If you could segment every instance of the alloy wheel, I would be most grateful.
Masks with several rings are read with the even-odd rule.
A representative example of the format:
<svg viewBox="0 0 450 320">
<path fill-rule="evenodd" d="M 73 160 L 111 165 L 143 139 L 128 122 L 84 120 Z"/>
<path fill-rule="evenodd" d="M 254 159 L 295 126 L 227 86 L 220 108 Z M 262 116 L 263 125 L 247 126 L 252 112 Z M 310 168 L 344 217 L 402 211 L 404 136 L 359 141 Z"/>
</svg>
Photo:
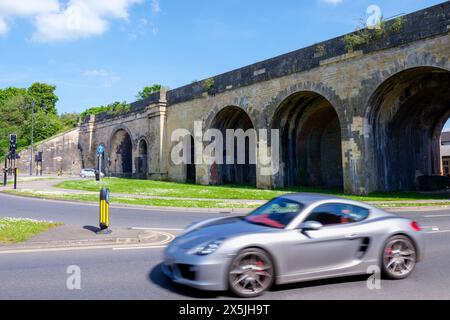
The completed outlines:
<svg viewBox="0 0 450 320">
<path fill-rule="evenodd" d="M 383 258 L 383 267 L 385 273 L 389 278 L 398 279 L 402 279 L 408 277 L 410 273 L 414 270 L 416 262 L 416 251 L 414 246 L 412 242 L 407 238 L 402 236 L 398 236 L 393 238 L 389 240 L 384 249 Z"/>
<path fill-rule="evenodd" d="M 253 297 L 258 296 L 271 287 L 274 277 L 274 272 L 272 263 L 269 257 L 264 251 L 257 249 L 249 249 L 242 252 L 236 256 L 231 265 L 229 273 L 229 283 L 232 291 L 239 296 L 244 297 Z"/>
</svg>

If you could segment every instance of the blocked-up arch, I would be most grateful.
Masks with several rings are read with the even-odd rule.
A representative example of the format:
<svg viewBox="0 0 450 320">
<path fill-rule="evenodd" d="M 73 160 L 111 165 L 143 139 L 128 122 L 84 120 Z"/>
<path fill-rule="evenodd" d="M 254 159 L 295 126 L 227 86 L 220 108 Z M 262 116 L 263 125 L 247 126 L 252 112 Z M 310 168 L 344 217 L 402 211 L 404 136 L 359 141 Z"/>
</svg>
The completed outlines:
<svg viewBox="0 0 450 320">
<path fill-rule="evenodd" d="M 378 191 L 403 191 L 418 189 L 418 176 L 439 174 L 441 166 L 440 155 L 440 135 L 444 125 L 450 114 L 450 72 L 441 68 L 423 66 L 404 70 L 392 76 L 383 82 L 375 91 L 369 101 L 367 120 L 371 128 L 371 133 L 369 141 L 374 167 Z"/>
<path fill-rule="evenodd" d="M 110 148 L 110 164 L 111 162 L 110 170 L 111 174 L 115 176 L 125 176 L 123 177 L 131 176 L 133 172 L 133 161 L 132 156 L 133 146 L 130 134 L 127 129 L 123 128 L 118 128 L 114 133 L 111 139 Z"/>
<path fill-rule="evenodd" d="M 245 137 L 245 141 L 234 137 L 234 152 L 227 150 L 226 146 L 231 142 L 227 140 L 227 130 L 241 130 L 246 133 L 249 129 L 255 129 L 253 124 L 249 116 L 244 109 L 236 106 L 228 106 L 219 111 L 215 116 L 211 123 L 210 129 L 217 129 L 222 132 L 224 145 L 224 152 L 223 154 L 224 164 L 214 164 L 211 168 L 211 182 L 214 184 L 231 184 L 256 185 L 256 164 L 251 160 L 256 153 L 256 147 L 251 141 L 249 136 Z M 245 158 L 245 161 L 239 161 L 239 157 Z M 234 157 L 231 157 L 231 153 L 233 153 Z"/>
<path fill-rule="evenodd" d="M 315 92 L 303 91 L 292 95 L 283 101 L 276 111 L 272 124 L 272 129 L 280 129 L 280 144 L 281 162 L 280 171 L 276 180 L 276 185 L 286 187 L 299 186 L 332 187 L 342 188 L 343 184 L 341 129 L 338 115 L 335 109 L 325 97 Z"/>
<path fill-rule="evenodd" d="M 148 171 L 148 144 L 146 139 L 144 138 L 143 138 L 139 140 L 138 147 L 137 169 L 137 171 L 140 177 L 145 178 L 147 177 Z"/>
</svg>

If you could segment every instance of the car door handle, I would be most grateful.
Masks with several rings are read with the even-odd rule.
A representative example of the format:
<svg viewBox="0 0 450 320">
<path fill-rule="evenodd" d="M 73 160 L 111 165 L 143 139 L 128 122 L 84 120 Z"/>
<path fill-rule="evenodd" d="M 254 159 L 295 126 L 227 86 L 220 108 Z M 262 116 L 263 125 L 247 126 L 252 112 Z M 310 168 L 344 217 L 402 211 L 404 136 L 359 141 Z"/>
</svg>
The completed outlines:
<svg viewBox="0 0 450 320">
<path fill-rule="evenodd" d="M 345 238 L 350 240 L 359 238 L 360 236 L 357 234 L 349 234 L 345 236 Z"/>
</svg>

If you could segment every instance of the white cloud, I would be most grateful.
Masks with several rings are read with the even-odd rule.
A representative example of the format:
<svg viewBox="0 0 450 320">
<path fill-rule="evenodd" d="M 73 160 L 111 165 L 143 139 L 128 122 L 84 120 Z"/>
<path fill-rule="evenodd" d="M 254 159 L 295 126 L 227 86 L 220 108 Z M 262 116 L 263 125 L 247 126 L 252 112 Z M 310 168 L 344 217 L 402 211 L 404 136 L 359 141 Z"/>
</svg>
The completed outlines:
<svg viewBox="0 0 450 320">
<path fill-rule="evenodd" d="M 127 20 L 129 16 L 129 10 L 132 5 L 141 3 L 145 0 L 70 0 L 66 3 L 61 0 L 0 0 L 0 34 L 6 33 L 8 29 L 5 18 L 26 17 L 33 19 L 36 29 L 33 35 L 33 40 L 41 42 L 49 42 L 75 40 L 100 35 L 107 31 L 111 20 L 116 19 L 123 19 Z"/>
<path fill-rule="evenodd" d="M 159 0 L 152 0 L 151 5 L 152 13 L 156 14 L 157 13 L 161 12 L 161 8 Z"/>
<path fill-rule="evenodd" d="M 102 80 L 102 85 L 107 88 L 112 87 L 114 83 L 120 80 L 120 77 L 107 71 L 103 69 L 93 69 L 85 72 L 84 75 L 88 77 L 98 78 Z"/>
<path fill-rule="evenodd" d="M 344 1 L 342 0 L 319 0 L 322 2 L 333 5 L 337 5 L 342 3 Z"/>
<path fill-rule="evenodd" d="M 5 18 L 0 17 L 0 35 L 3 35 L 7 33 L 8 32 L 8 28 L 5 20 L 3 19 Z"/>
<path fill-rule="evenodd" d="M 37 1 L 23 0 L 0 0 L 0 35 L 6 34 L 9 30 L 7 23 L 9 19 L 16 17 L 32 17 L 41 14 L 52 12 L 56 12 L 61 9 L 58 0 L 41 0 Z"/>
<path fill-rule="evenodd" d="M 55 12 L 60 10 L 60 5 L 58 1 L 59 0 L 5 0 L 0 0 L 0 16 L 6 17 L 13 16 L 32 16 L 38 14 L 46 13 L 51 12 Z"/>
</svg>

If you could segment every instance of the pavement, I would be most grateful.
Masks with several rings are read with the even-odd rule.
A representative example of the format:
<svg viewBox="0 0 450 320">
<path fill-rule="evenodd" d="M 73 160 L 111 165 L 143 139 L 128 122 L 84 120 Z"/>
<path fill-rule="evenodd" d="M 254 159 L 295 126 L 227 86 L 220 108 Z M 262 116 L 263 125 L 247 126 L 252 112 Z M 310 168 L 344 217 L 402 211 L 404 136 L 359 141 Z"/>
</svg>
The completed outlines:
<svg viewBox="0 0 450 320">
<path fill-rule="evenodd" d="M 116 247 L 125 248 L 138 245 L 146 247 L 161 246 L 167 245 L 174 239 L 175 235 L 170 233 L 156 230 L 152 230 L 128 228 L 110 228 L 108 234 L 98 234 L 99 228 L 92 226 L 85 226 L 83 227 L 71 225 L 64 225 L 59 227 L 53 228 L 46 232 L 38 235 L 25 242 L 17 244 L 0 244 L 0 255 L 35 252 L 66 251 L 94 249 L 104 249 Z"/>
<path fill-rule="evenodd" d="M 127 244 L 129 245 L 113 244 L 96 248 L 66 248 L 62 251 L 45 248 L 38 251 L 18 251 L 7 254 L 0 254 L 0 299 L 144 299 L 173 300 L 196 299 L 234 299 L 227 292 L 204 292 L 173 284 L 162 274 L 160 265 L 163 258 L 164 245 Z M 369 290 L 366 284 L 367 276 L 323 280 L 276 287 L 262 297 L 269 300 L 361 299 L 365 300 L 392 299 L 450 299 L 450 278 L 448 274 L 450 263 L 450 209 L 433 210 L 423 209 L 397 213 L 418 221 L 426 232 L 426 251 L 425 260 L 419 264 L 411 277 L 403 281 L 382 281 L 381 290 Z M 0 194 L 0 216 L 31 218 L 63 222 L 70 227 L 98 225 L 98 206 L 85 203 L 73 203 L 16 197 Z M 160 209 L 126 208 L 111 208 L 111 226 L 125 232 L 145 231 L 162 232 L 175 235 L 189 223 L 212 217 L 225 216 L 220 212 L 186 212 L 181 209 L 177 212 Z M 81 272 L 81 290 L 69 290 L 67 284 L 72 266 L 77 266 Z M 88 229 L 82 231 L 76 230 L 95 237 L 92 230 Z M 35 240 L 44 239 L 48 235 L 43 235 Z"/>
</svg>

